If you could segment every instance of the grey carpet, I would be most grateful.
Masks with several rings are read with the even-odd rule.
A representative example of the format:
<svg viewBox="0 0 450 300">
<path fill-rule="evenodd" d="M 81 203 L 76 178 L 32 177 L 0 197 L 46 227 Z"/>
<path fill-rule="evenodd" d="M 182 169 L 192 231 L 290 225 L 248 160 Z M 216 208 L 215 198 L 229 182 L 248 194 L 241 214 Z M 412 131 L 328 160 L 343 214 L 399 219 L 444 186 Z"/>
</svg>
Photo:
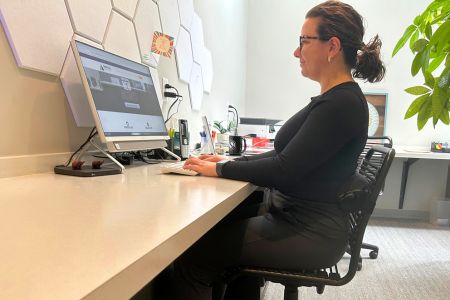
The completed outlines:
<svg viewBox="0 0 450 300">
<path fill-rule="evenodd" d="M 441 227 L 422 222 L 373 219 L 366 230 L 365 242 L 376 244 L 380 247 L 379 257 L 375 260 L 368 259 L 368 250 L 362 250 L 363 262 L 363 269 L 356 274 L 354 279 L 345 286 L 337 287 L 326 286 L 323 295 L 317 294 L 315 288 L 303 287 L 299 289 L 299 299 L 319 299 L 323 300 L 330 299 L 372 299 L 376 300 L 395 299 L 428 299 L 439 300 L 450 299 L 450 227 Z M 283 285 L 268 283 L 264 291 L 264 300 L 283 300 Z M 341 267 L 339 272 L 345 272 L 345 268 Z"/>
</svg>

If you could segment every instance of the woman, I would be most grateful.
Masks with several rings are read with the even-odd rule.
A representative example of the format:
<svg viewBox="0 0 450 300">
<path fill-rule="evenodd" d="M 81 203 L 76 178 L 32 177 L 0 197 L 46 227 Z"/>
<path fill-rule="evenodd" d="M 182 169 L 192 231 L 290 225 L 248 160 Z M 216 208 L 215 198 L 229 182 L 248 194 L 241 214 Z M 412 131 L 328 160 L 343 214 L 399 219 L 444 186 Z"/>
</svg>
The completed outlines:
<svg viewBox="0 0 450 300">
<path fill-rule="evenodd" d="M 297 269 L 312 269 L 332 266 L 343 256 L 347 243 L 347 218 L 336 203 L 336 195 L 343 182 L 355 172 L 358 157 L 366 143 L 368 126 L 368 110 L 366 101 L 358 85 L 352 78 L 359 78 L 374 82 L 383 79 L 385 69 L 380 59 L 381 42 L 377 36 L 366 45 L 363 43 L 364 29 L 361 16 L 349 5 L 336 1 L 327 1 L 311 9 L 308 13 L 301 29 L 299 46 L 293 54 L 299 59 L 302 75 L 319 83 L 321 88 L 320 95 L 312 98 L 310 103 L 287 121 L 277 134 L 273 151 L 256 156 L 244 157 L 229 161 L 217 156 L 205 156 L 187 159 L 185 168 L 196 171 L 205 176 L 215 176 L 246 181 L 271 189 L 267 195 L 269 208 L 266 213 L 240 216 L 242 206 L 209 232 L 175 262 L 175 294 L 170 299 L 211 299 L 211 282 L 227 267 L 238 264 Z"/>
</svg>

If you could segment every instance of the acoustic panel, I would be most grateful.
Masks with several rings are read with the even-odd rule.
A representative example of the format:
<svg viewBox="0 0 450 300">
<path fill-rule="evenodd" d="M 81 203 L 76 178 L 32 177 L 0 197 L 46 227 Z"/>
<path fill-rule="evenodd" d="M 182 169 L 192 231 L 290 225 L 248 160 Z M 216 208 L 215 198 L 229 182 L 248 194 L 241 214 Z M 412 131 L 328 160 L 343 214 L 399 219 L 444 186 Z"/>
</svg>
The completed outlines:
<svg viewBox="0 0 450 300">
<path fill-rule="evenodd" d="M 194 61 L 201 65 L 202 65 L 204 57 L 204 47 L 205 49 L 204 42 L 203 31 L 202 22 L 199 16 L 195 13 L 194 14 L 192 20 L 190 33 L 191 37 L 193 56 Z"/>
<path fill-rule="evenodd" d="M 1 1 L 0 12 L 0 19 L 19 68 L 20 67 L 29 69 L 54 75 L 59 75 L 64 62 L 69 42 L 73 34 L 72 28 L 64 1 Z"/>
<path fill-rule="evenodd" d="M 105 50 L 109 51 L 137 62 L 141 62 L 139 50 L 135 31 L 132 22 L 116 12 L 111 13 L 111 20 L 105 38 L 104 46 Z"/>
<path fill-rule="evenodd" d="M 189 31 L 191 26 L 192 19 L 194 14 L 194 7 L 193 0 L 178 0 L 178 4 L 180 16 L 180 22 L 181 26 L 182 26 Z"/>
<path fill-rule="evenodd" d="M 175 52 L 179 79 L 189 84 L 191 78 L 191 74 L 193 63 L 193 58 L 191 46 L 190 36 L 188 32 L 181 26 L 178 41 L 178 43 L 175 48 Z"/>
<path fill-rule="evenodd" d="M 153 33 L 156 31 L 162 32 L 162 29 L 159 16 L 158 6 L 151 0 L 140 0 L 137 8 L 135 17 L 134 22 L 135 27 L 140 50 L 141 57 L 141 61 L 146 64 L 154 67 L 158 67 L 157 66 L 160 56 L 161 55 L 151 52 L 151 48 L 153 39 Z"/>
<path fill-rule="evenodd" d="M 201 65 L 202 70 L 203 80 L 204 92 L 209 93 L 211 92 L 212 85 L 213 79 L 213 64 L 212 55 L 210 50 L 206 48 L 204 48 L 204 60 L 202 66 Z"/>
<path fill-rule="evenodd" d="M 78 34 L 86 37 L 98 43 L 102 43 L 107 26 L 112 7 L 110 0 L 99 0 L 95 1 L 87 0 L 66 0 L 67 6 L 67 10 L 71 18 L 74 30 Z"/>
<path fill-rule="evenodd" d="M 160 14 L 163 32 L 164 33 L 175 38 L 174 43 L 176 46 L 180 27 L 180 22 L 178 4 L 177 0 L 163 0 L 158 2 L 159 12 Z"/>
<path fill-rule="evenodd" d="M 113 8 L 121 13 L 130 19 L 133 19 L 135 13 L 136 7 L 138 0 L 112 0 L 113 6 Z M 91 1 L 94 2 L 96 1 Z"/>
<path fill-rule="evenodd" d="M 191 78 L 189 84 L 189 90 L 190 94 L 191 106 L 192 110 L 198 111 L 202 108 L 201 107 L 203 96 L 203 90 L 202 73 L 200 64 L 194 63 L 192 69 Z"/>
</svg>

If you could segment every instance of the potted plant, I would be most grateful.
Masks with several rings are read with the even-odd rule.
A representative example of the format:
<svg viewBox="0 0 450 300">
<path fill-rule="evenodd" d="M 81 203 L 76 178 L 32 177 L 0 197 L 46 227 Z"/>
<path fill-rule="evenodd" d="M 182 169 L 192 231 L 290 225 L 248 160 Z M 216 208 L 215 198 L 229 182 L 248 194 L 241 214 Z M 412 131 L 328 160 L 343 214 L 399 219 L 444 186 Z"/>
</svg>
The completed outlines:
<svg viewBox="0 0 450 300">
<path fill-rule="evenodd" d="M 419 131 L 423 128 L 429 119 L 432 118 L 434 127 L 439 121 L 449 126 L 450 93 L 450 1 L 446 0 L 434 0 L 421 14 L 416 17 L 411 25 L 406 30 L 395 46 L 392 55 L 393 56 L 409 41 L 409 47 L 415 56 L 411 65 L 411 75 L 416 76 L 420 70 L 424 78 L 424 82 L 422 85 L 410 87 L 404 90 L 408 93 L 417 96 L 418 96 L 410 105 L 405 115 L 405 120 L 417 114 L 417 124 Z"/>
</svg>

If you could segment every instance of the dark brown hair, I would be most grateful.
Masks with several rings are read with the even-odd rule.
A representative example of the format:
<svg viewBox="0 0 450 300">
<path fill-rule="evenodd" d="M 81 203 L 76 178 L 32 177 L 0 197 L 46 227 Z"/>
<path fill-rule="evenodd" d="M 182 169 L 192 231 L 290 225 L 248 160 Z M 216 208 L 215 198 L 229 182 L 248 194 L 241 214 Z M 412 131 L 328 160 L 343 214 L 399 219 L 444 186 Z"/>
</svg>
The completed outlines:
<svg viewBox="0 0 450 300">
<path fill-rule="evenodd" d="M 383 79 L 385 72 L 385 67 L 380 58 L 381 41 L 377 34 L 366 46 L 363 42 L 364 33 L 363 18 L 352 6 L 338 1 L 326 1 L 314 7 L 306 13 L 306 18 L 319 18 L 320 20 L 317 30 L 320 40 L 328 40 L 333 37 L 339 38 L 344 55 L 346 64 L 351 68 L 353 77 L 363 79 L 371 82 L 377 82 Z"/>
</svg>

